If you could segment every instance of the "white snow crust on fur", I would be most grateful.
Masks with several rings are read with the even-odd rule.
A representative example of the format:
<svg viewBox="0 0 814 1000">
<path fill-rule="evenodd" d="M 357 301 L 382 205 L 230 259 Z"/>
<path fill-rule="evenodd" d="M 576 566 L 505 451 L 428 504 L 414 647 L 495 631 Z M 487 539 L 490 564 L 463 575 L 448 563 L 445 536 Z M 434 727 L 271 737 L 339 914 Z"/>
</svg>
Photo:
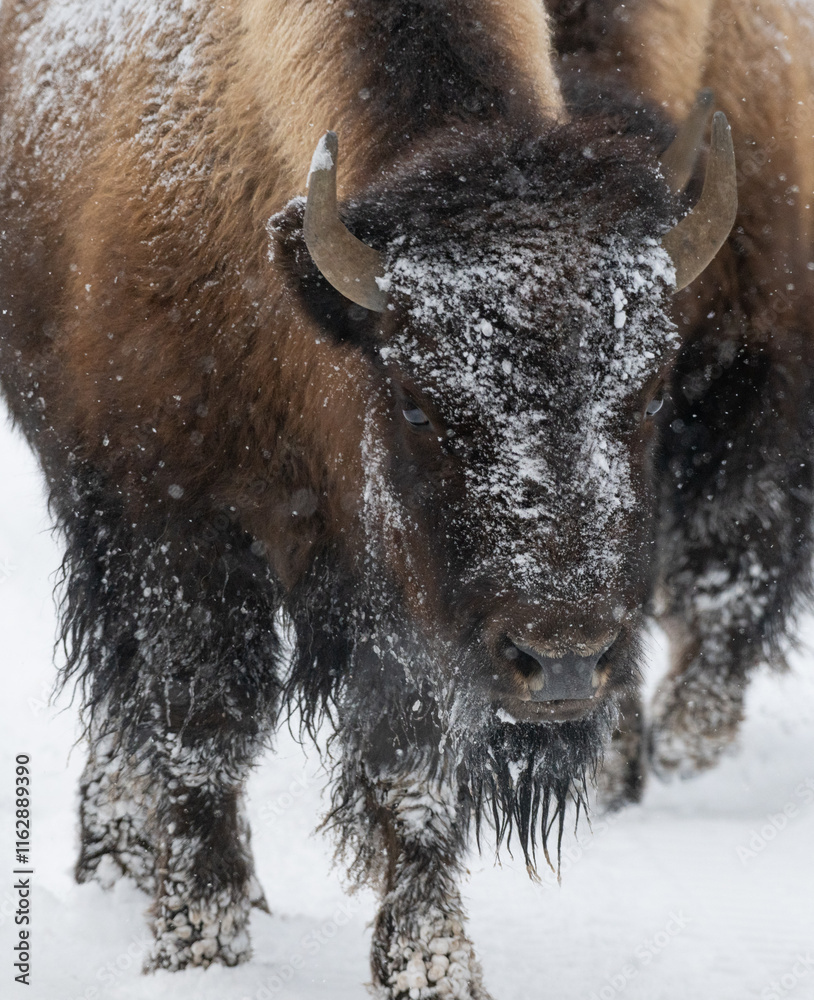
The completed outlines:
<svg viewBox="0 0 814 1000">
<path fill-rule="evenodd" d="M 471 257 L 456 245 L 402 253 L 391 263 L 391 291 L 406 302 L 410 322 L 380 350 L 383 359 L 410 373 L 423 393 L 436 404 L 449 428 L 475 423 L 488 429 L 495 443 L 487 471 L 466 467 L 469 507 L 488 529 L 483 560 L 472 567 L 473 574 L 500 575 L 521 592 L 576 601 L 585 598 L 582 566 L 610 581 L 624 559 L 617 547 L 619 517 L 634 514 L 636 499 L 625 443 L 614 431 L 679 340 L 658 305 L 675 277 L 664 252 L 654 244 L 633 254 L 625 244 L 597 249 L 587 244 L 581 279 L 564 291 L 552 280 L 551 261 L 574 251 L 568 235 L 549 232 L 537 240 L 526 235 L 489 242 Z M 398 503 L 386 483 L 386 463 L 369 434 L 366 439 L 367 511 L 370 523 L 404 529 Z M 587 505 L 579 530 L 580 561 L 565 575 L 540 562 L 540 536 L 558 529 L 565 515 Z M 518 349 L 516 331 L 535 331 L 540 322 L 538 299 L 552 289 L 563 297 L 562 312 L 569 331 L 566 344 L 536 331 L 524 352 Z M 540 352 L 550 353 L 549 376 L 541 382 L 536 374 Z M 572 431 L 559 430 L 562 416 L 572 423 Z M 558 430 L 548 435 L 547 425 L 556 417 Z"/>
</svg>

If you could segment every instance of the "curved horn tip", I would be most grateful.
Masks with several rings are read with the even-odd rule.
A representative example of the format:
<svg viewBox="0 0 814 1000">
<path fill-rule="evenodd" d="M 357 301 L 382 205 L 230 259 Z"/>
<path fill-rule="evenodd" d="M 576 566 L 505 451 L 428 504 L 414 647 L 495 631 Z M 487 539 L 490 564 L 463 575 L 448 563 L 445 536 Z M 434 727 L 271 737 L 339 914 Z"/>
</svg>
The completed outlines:
<svg viewBox="0 0 814 1000">
<path fill-rule="evenodd" d="M 716 111 L 713 116 L 713 142 L 715 138 L 715 129 L 719 131 L 722 127 L 726 129 L 731 137 L 731 127 L 725 113 L 722 111 Z"/>
<path fill-rule="evenodd" d="M 312 175 L 319 171 L 335 172 L 338 159 L 338 137 L 336 133 L 328 130 L 320 139 L 315 148 L 310 164 L 307 182 L 310 188 Z"/>
<path fill-rule="evenodd" d="M 303 223 L 303 235 L 308 252 L 322 275 L 336 290 L 352 301 L 372 311 L 382 312 L 386 309 L 387 301 L 384 260 L 382 254 L 357 239 L 341 221 L 337 207 L 336 186 L 337 182 L 338 138 L 336 133 L 329 131 L 320 139 L 313 156 L 308 181 L 308 192 Z"/>
<path fill-rule="evenodd" d="M 736 165 L 732 129 L 724 112 L 718 110 L 713 117 L 711 144 L 711 154 L 707 174 L 718 187 L 729 209 L 730 217 L 730 228 L 734 223 L 738 206 Z"/>
<path fill-rule="evenodd" d="M 332 130 L 327 130 L 321 139 L 320 142 L 331 154 L 335 161 L 338 154 L 338 134 Z"/>
</svg>

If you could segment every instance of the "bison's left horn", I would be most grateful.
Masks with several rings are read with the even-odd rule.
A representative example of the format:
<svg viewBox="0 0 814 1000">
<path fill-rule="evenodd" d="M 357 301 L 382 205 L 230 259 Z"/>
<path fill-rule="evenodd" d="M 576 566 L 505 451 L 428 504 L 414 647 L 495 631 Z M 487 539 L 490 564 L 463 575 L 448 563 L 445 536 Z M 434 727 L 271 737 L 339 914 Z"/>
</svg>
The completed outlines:
<svg viewBox="0 0 814 1000">
<path fill-rule="evenodd" d="M 306 246 L 316 266 L 329 283 L 343 295 L 355 303 L 373 311 L 383 311 L 386 307 L 386 293 L 383 289 L 385 270 L 382 255 L 353 236 L 340 219 L 337 206 L 336 175 L 338 152 L 338 139 L 336 133 L 329 131 L 321 139 L 313 156 L 308 183 L 308 193 L 303 226 Z"/>
<path fill-rule="evenodd" d="M 718 111 L 714 116 L 710 152 L 702 194 L 694 208 L 662 238 L 662 245 L 673 263 L 676 273 L 676 291 L 684 288 L 708 266 L 728 237 L 735 220 L 737 209 L 737 194 L 735 160 L 731 129 L 724 114 Z"/>
</svg>

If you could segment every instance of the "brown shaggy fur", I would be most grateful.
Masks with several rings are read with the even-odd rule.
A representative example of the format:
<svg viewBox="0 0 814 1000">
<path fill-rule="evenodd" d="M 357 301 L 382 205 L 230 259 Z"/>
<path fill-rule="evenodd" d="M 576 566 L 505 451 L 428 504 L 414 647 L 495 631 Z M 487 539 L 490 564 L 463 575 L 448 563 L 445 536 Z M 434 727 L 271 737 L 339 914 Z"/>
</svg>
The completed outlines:
<svg viewBox="0 0 814 1000">
<path fill-rule="evenodd" d="M 47 461 L 67 444 L 84 459 L 122 481 L 125 502 L 132 515 L 170 502 L 169 486 L 182 487 L 185 507 L 205 504 L 236 508 L 248 529 L 292 557 L 273 566 L 283 580 L 292 583 L 313 540 L 313 518 L 293 519 L 284 497 L 325 479 L 334 485 L 321 495 L 325 521 L 342 520 L 359 505 L 358 453 L 343 436 L 362 419 L 370 395 L 356 349 L 320 340 L 279 283 L 269 290 L 267 219 L 303 190 L 314 145 L 327 126 L 342 135 L 344 189 L 350 193 L 434 122 L 400 120 L 403 130 L 392 130 L 392 111 L 371 92 L 371 68 L 383 57 L 371 50 L 367 30 L 377 4 L 360 2 L 352 19 L 338 5 L 294 4 L 276 0 L 225 3 L 203 3 L 189 32 L 210 28 L 193 75 L 173 90 L 169 105 L 151 105 L 156 69 L 141 51 L 128 53 L 116 85 L 99 89 L 100 114 L 84 124 L 80 138 L 64 125 L 46 139 L 55 157 L 74 167 L 59 182 L 26 168 L 24 129 L 14 138 L 25 200 L 13 200 L 14 178 L 8 178 L 0 204 L 6 232 L 0 274 L 5 299 L 14 302 L 13 320 L 3 322 L 4 367 L 9 371 L 8 403 Z M 545 16 L 538 3 L 483 0 L 479 11 L 468 5 L 467 42 L 479 55 L 482 76 L 511 80 L 516 100 L 557 116 L 562 104 L 548 55 Z M 9 73 L 16 33 L 29 22 L 31 4 L 4 4 L 0 29 L 0 85 L 7 133 L 36 108 L 16 94 Z M 285 439 L 300 441 L 301 470 L 292 466 L 290 455 L 266 459 L 255 443 L 273 438 L 272 427 Z M 157 116 L 158 144 L 149 157 L 137 138 L 148 116 Z M 31 416 L 28 393 L 48 402 L 47 420 Z M 331 474 L 336 455 L 343 455 L 341 477 Z M 68 153 L 76 142 L 83 152 L 81 164 Z M 277 338 L 257 334 L 272 327 Z"/>
</svg>

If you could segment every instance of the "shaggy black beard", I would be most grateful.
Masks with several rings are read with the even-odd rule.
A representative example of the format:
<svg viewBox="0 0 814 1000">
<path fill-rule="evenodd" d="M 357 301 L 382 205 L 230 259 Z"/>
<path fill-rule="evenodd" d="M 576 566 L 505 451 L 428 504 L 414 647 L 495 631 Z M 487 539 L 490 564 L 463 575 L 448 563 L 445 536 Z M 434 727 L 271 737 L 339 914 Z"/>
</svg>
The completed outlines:
<svg viewBox="0 0 814 1000">
<path fill-rule="evenodd" d="M 435 705 L 434 719 L 423 719 L 439 737 L 440 748 L 414 744 L 401 749 L 398 772 L 430 783 L 446 779 L 456 800 L 456 849 L 465 848 L 474 829 L 477 850 L 483 851 L 485 826 L 493 829 L 496 854 L 520 847 L 530 877 L 537 879 L 538 851 L 558 877 L 566 816 L 572 806 L 575 828 L 588 806 L 588 785 L 594 780 L 616 719 L 616 707 L 610 702 L 583 720 L 558 724 L 508 723 L 495 719 L 473 732 L 457 728 L 445 741 Z M 335 831 L 339 838 L 338 856 L 347 864 L 350 878 L 357 883 L 380 880 L 384 849 L 377 817 L 381 791 L 392 777 L 370 763 L 370 748 L 379 738 L 380 722 L 354 712 L 355 723 L 339 730 L 333 739 L 341 741 L 341 754 L 332 756 L 332 805 L 324 826 Z"/>
<path fill-rule="evenodd" d="M 513 837 L 522 851 L 530 876 L 537 878 L 537 849 L 541 848 L 547 865 L 559 875 L 562 842 L 568 805 L 573 805 L 575 829 L 582 813 L 588 813 L 588 782 L 593 782 L 601 762 L 604 747 L 609 741 L 614 727 L 615 709 L 610 702 L 586 719 L 558 724 L 508 723 L 495 722 L 476 736 L 462 754 L 460 771 L 467 826 L 473 821 L 477 846 L 481 850 L 481 834 L 484 820 L 493 827 L 498 854 L 503 843 L 511 855 Z M 556 846 L 556 865 L 549 847 L 553 836 Z"/>
<path fill-rule="evenodd" d="M 432 782 L 446 780 L 457 800 L 457 839 L 462 847 L 473 830 L 480 851 L 485 826 L 492 827 L 497 851 L 519 847 L 531 876 L 537 876 L 538 850 L 557 873 L 566 816 L 572 805 L 576 822 L 587 809 L 588 787 L 594 780 L 617 719 L 616 703 L 609 699 L 584 719 L 560 723 L 505 722 L 475 691 L 468 690 L 464 676 L 442 681 L 440 663 L 455 654 L 439 642 L 430 640 L 399 612 L 400 604 L 381 591 L 361 602 L 358 589 L 352 598 L 337 569 L 326 561 L 306 588 L 307 602 L 295 602 L 291 608 L 296 638 L 295 653 L 283 695 L 291 713 L 299 715 L 302 737 L 316 738 L 324 721 L 329 721 L 326 761 L 332 775 L 331 807 L 324 826 L 337 831 L 339 851 L 354 881 L 375 880 L 384 848 L 376 827 L 381 787 L 396 773 Z"/>
</svg>

